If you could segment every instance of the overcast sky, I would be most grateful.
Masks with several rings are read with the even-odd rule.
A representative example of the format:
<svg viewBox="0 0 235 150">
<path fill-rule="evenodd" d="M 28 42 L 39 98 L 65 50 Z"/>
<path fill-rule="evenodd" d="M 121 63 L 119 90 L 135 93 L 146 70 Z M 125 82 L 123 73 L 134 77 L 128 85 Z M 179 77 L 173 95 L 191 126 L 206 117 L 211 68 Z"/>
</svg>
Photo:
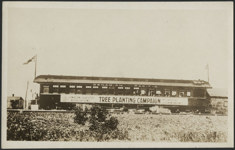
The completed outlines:
<svg viewBox="0 0 235 150">
<path fill-rule="evenodd" d="M 205 67 L 208 62 L 210 70 L 210 84 L 214 87 L 226 88 L 228 85 L 228 61 L 230 58 L 232 41 L 232 7 L 231 3 L 222 3 L 224 4 L 210 3 L 207 5 L 186 4 L 173 7 L 172 3 L 120 3 L 112 3 L 112 5 L 99 3 L 98 5 L 89 3 L 66 3 L 66 8 L 62 2 L 60 5 L 39 5 L 23 5 L 17 2 L 17 5 L 8 5 L 7 10 L 7 29 L 7 39 L 5 52 L 7 53 L 7 89 L 8 95 L 14 94 L 20 96 L 25 97 L 26 85 L 28 80 L 32 83 L 34 75 L 34 62 L 27 65 L 21 65 L 26 61 L 37 54 L 38 58 L 37 75 L 47 74 L 58 75 L 125 77 L 175 79 L 198 79 L 207 80 L 207 73 Z"/>
</svg>

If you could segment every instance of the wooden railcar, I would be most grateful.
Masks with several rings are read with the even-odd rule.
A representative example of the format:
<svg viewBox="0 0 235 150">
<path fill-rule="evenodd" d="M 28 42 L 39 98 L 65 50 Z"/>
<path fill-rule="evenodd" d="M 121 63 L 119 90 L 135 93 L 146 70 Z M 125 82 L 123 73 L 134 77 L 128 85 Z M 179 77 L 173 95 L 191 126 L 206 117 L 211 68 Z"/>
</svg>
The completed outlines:
<svg viewBox="0 0 235 150">
<path fill-rule="evenodd" d="M 173 112 L 179 111 L 193 111 L 198 110 L 202 112 L 206 109 L 209 104 L 209 101 L 207 95 L 207 89 L 212 87 L 208 82 L 201 80 L 185 80 L 163 79 L 130 78 L 104 77 L 71 76 L 47 75 L 40 75 L 35 78 L 34 82 L 40 84 L 40 99 L 38 103 L 41 109 L 70 109 L 77 104 L 99 104 L 107 108 L 119 108 L 124 106 L 128 108 L 142 108 L 147 109 L 152 106 L 161 106 L 169 109 Z"/>
</svg>

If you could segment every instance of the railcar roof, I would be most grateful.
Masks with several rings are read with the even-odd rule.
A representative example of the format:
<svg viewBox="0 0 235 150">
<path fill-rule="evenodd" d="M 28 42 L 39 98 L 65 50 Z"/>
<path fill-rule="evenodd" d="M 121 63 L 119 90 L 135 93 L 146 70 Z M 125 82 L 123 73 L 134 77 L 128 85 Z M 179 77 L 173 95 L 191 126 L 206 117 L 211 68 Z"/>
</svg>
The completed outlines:
<svg viewBox="0 0 235 150">
<path fill-rule="evenodd" d="M 203 80 L 189 80 L 169 79 L 159 79 L 139 78 L 133 78 L 113 77 L 103 77 L 83 76 L 74 76 L 54 75 L 38 75 L 34 80 L 34 82 L 41 84 L 42 83 L 82 83 L 111 84 L 127 84 L 146 85 L 155 85 L 170 86 L 174 86 L 193 87 L 205 87 L 210 88 L 210 84 L 207 82 Z"/>
</svg>

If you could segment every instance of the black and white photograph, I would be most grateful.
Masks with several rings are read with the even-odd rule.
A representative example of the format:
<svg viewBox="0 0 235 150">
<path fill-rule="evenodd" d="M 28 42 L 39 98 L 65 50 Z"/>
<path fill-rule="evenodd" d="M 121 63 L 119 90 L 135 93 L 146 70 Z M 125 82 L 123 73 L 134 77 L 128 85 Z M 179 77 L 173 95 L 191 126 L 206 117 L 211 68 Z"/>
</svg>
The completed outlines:
<svg viewBox="0 0 235 150">
<path fill-rule="evenodd" d="M 2 31 L 2 103 L 1 138 L 2 148 L 146 148 L 223 147 L 234 147 L 234 135 L 233 54 L 233 2 L 228 2 L 96 2 L 19 2 L 3 2 Z"/>
</svg>

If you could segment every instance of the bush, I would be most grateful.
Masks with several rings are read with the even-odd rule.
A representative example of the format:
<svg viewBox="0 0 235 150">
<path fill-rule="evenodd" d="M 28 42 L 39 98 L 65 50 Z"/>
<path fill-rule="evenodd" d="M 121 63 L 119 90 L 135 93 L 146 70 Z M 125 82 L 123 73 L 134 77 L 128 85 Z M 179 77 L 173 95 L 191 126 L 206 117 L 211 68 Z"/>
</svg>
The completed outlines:
<svg viewBox="0 0 235 150">
<path fill-rule="evenodd" d="M 91 115 L 89 120 L 90 126 L 90 130 L 99 132 L 104 133 L 104 134 L 117 129 L 118 121 L 116 118 L 112 117 L 110 117 L 110 115 L 106 109 L 99 106 L 95 106 L 91 108 Z"/>
<path fill-rule="evenodd" d="M 94 119 L 99 122 L 103 122 L 107 119 L 106 118 L 110 116 L 107 110 L 104 108 L 97 105 L 96 105 L 92 107 L 90 111 L 91 111 L 91 117 L 90 115 L 91 119 Z"/>
<path fill-rule="evenodd" d="M 76 108 L 75 113 L 74 122 L 83 125 L 85 125 L 86 121 L 89 121 L 89 128 L 91 131 L 95 131 L 101 133 L 106 133 L 110 131 L 115 130 L 117 129 L 118 121 L 116 118 L 110 116 L 110 115 L 106 109 L 102 107 L 95 105 L 90 109 L 90 113 L 87 112 L 89 111 L 86 107 L 84 111 L 80 108 L 81 107 Z"/>
<path fill-rule="evenodd" d="M 108 120 L 106 120 L 104 126 L 109 129 L 113 130 L 117 129 L 118 122 L 117 118 L 112 117 Z"/>
<path fill-rule="evenodd" d="M 120 138 L 127 137 L 127 133 L 123 133 L 123 134 L 117 129 L 118 123 L 118 122 L 117 118 L 111 116 L 106 109 L 100 106 L 96 105 L 90 109 L 90 113 L 88 116 L 88 111 L 87 107 L 85 111 L 82 111 L 82 109 L 79 109 L 75 111 L 75 119 L 74 117 L 76 123 L 83 124 L 83 126 L 88 119 L 89 123 L 89 129 L 91 132 L 91 136 L 95 138 L 98 142 L 99 141 L 110 139 Z M 117 137 L 119 136 L 114 136 L 118 133 L 123 136 Z"/>
<path fill-rule="evenodd" d="M 74 122 L 82 125 L 86 125 L 85 124 L 88 119 L 88 110 L 86 107 L 84 112 L 82 109 L 82 108 L 79 107 L 75 109 L 75 113 Z"/>
</svg>

